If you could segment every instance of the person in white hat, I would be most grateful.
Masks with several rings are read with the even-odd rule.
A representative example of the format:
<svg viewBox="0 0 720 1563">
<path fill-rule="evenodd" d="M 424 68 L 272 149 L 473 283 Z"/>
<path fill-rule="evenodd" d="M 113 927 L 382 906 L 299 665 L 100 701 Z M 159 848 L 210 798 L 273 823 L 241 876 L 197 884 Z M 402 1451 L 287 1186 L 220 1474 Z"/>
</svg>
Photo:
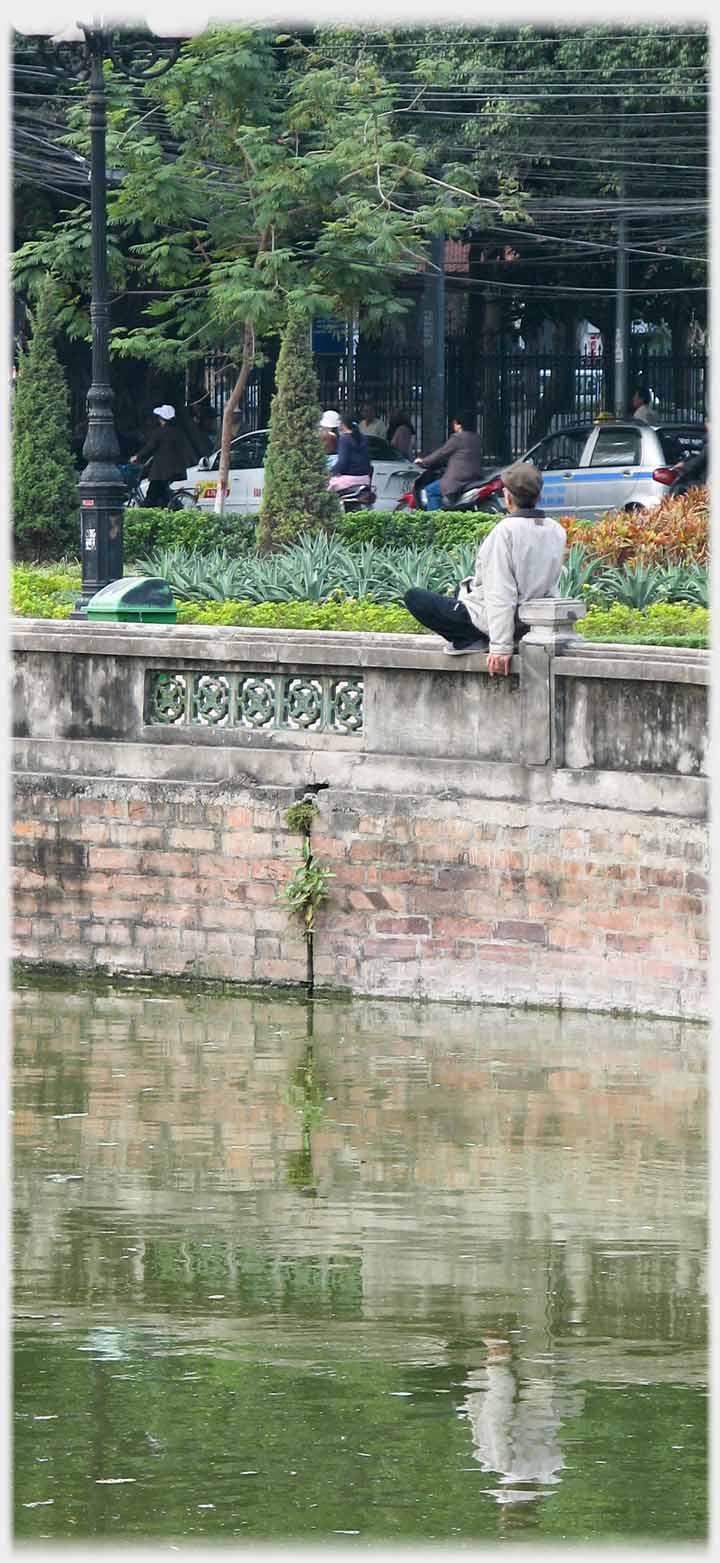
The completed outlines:
<svg viewBox="0 0 720 1563">
<path fill-rule="evenodd" d="M 138 454 L 130 459 L 135 463 L 148 463 L 147 473 L 149 480 L 146 502 L 149 507 L 166 508 L 171 498 L 171 482 L 184 479 L 187 475 L 188 453 L 186 437 L 175 421 L 175 408 L 170 404 L 162 404 L 152 410 L 159 424 Z"/>
<path fill-rule="evenodd" d="M 330 468 L 334 467 L 337 458 L 338 436 L 341 421 L 339 413 L 333 410 L 327 410 L 322 414 L 319 427 L 321 440 L 328 459 L 328 464 Z"/>
</svg>

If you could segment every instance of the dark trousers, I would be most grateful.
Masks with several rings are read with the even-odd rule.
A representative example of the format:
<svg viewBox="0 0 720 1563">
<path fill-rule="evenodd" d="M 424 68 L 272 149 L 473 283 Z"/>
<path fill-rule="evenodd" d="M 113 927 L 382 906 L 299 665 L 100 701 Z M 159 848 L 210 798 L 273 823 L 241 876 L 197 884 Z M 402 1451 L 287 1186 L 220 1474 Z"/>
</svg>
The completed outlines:
<svg viewBox="0 0 720 1563">
<path fill-rule="evenodd" d="M 146 507 L 165 508 L 169 503 L 171 496 L 170 484 L 168 480 L 153 479 L 149 482 L 145 501 Z"/>
<path fill-rule="evenodd" d="M 412 588 L 405 594 L 404 601 L 409 611 L 422 625 L 442 636 L 458 649 L 480 641 L 489 645 L 489 638 L 475 627 L 464 605 L 450 597 L 419 588 Z"/>
</svg>

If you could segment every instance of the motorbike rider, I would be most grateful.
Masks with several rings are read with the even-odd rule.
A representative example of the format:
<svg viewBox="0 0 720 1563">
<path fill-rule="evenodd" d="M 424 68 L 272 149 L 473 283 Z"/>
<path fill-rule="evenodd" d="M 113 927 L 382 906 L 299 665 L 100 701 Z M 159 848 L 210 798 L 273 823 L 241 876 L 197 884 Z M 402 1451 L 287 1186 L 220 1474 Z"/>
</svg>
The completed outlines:
<svg viewBox="0 0 720 1563">
<path fill-rule="evenodd" d="M 708 445 L 709 441 L 709 425 L 706 421 L 705 428 L 705 442 L 701 450 L 689 456 L 683 461 L 678 464 L 676 476 L 670 488 L 670 495 L 675 496 L 687 493 L 690 488 L 705 485 L 708 481 L 709 459 Z"/>
<path fill-rule="evenodd" d="M 340 426 L 341 422 L 340 415 L 336 410 L 328 409 L 322 413 L 319 426 L 320 438 L 328 460 L 328 465 L 332 469 L 336 464 Z"/>
<path fill-rule="evenodd" d="M 171 482 L 184 479 L 187 473 L 188 461 L 188 441 L 175 420 L 175 408 L 170 404 L 162 404 L 152 410 L 157 426 L 140 451 L 131 458 L 131 462 L 140 465 L 149 460 L 148 472 L 149 482 L 145 503 L 150 507 L 166 508 L 171 500 Z"/>
<path fill-rule="evenodd" d="M 357 421 L 348 415 L 342 415 L 340 422 L 337 457 L 328 485 L 330 489 L 340 493 L 355 486 L 360 485 L 370 488 L 372 477 L 368 440 L 367 436 L 361 433 Z"/>
<path fill-rule="evenodd" d="M 415 457 L 415 464 L 425 468 L 433 468 L 446 461 L 445 469 L 441 477 L 428 483 L 425 489 L 428 510 L 434 510 L 451 505 L 467 487 L 481 479 L 485 465 L 482 441 L 474 429 L 472 413 L 463 411 L 455 414 L 451 421 L 452 432 L 449 439 L 440 447 L 428 455 Z"/>
</svg>

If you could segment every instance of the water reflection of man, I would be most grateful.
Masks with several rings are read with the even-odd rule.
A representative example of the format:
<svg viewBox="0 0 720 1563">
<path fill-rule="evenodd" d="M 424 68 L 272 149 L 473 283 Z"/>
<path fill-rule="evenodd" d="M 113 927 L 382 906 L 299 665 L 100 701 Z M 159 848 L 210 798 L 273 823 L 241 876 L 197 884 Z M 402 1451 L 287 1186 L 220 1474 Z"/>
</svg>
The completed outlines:
<svg viewBox="0 0 720 1563">
<path fill-rule="evenodd" d="M 493 1334 L 483 1337 L 487 1350 L 486 1366 L 468 1373 L 466 1387 L 471 1390 L 460 1410 L 470 1421 L 474 1448 L 473 1457 L 483 1470 L 499 1474 L 502 1486 L 491 1494 L 502 1505 L 532 1501 L 539 1496 L 538 1488 L 547 1489 L 557 1485 L 565 1463 L 558 1435 L 562 1423 L 582 1409 L 584 1398 L 581 1392 L 558 1387 L 549 1374 L 536 1372 L 521 1384 L 514 1369 L 510 1343 L 502 1336 Z"/>
</svg>

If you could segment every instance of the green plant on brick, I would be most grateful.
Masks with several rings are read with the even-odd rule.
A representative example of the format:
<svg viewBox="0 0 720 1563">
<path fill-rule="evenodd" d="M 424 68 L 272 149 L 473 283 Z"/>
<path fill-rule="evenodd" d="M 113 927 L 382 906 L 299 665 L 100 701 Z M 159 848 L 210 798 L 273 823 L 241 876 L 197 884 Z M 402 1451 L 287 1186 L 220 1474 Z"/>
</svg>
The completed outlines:
<svg viewBox="0 0 720 1563">
<path fill-rule="evenodd" d="M 12 409 L 13 532 L 16 554 L 21 557 L 51 559 L 79 548 L 79 518 L 76 469 L 73 461 L 68 390 L 55 347 L 57 331 L 54 303 L 55 284 L 48 275 L 39 292 L 32 318 L 32 335 L 28 348 L 20 353 Z"/>
<path fill-rule="evenodd" d="M 318 432 L 321 413 L 317 377 L 312 358 L 309 316 L 301 310 L 292 310 L 289 315 L 278 359 L 275 392 L 271 406 L 270 429 L 264 473 L 264 481 L 257 535 L 259 551 L 267 552 L 295 538 L 300 532 L 330 525 L 341 509 L 337 497 L 327 488 L 329 475 L 326 456 Z"/>
<path fill-rule="evenodd" d="M 311 943 L 313 937 L 316 910 L 327 900 L 329 894 L 328 881 L 335 876 L 313 856 L 311 844 L 311 834 L 312 824 L 319 811 L 312 797 L 307 795 L 304 799 L 286 809 L 284 813 L 284 820 L 289 829 L 300 834 L 302 838 L 301 861 L 291 881 L 278 892 L 278 896 L 301 921 L 306 939 Z"/>
</svg>

